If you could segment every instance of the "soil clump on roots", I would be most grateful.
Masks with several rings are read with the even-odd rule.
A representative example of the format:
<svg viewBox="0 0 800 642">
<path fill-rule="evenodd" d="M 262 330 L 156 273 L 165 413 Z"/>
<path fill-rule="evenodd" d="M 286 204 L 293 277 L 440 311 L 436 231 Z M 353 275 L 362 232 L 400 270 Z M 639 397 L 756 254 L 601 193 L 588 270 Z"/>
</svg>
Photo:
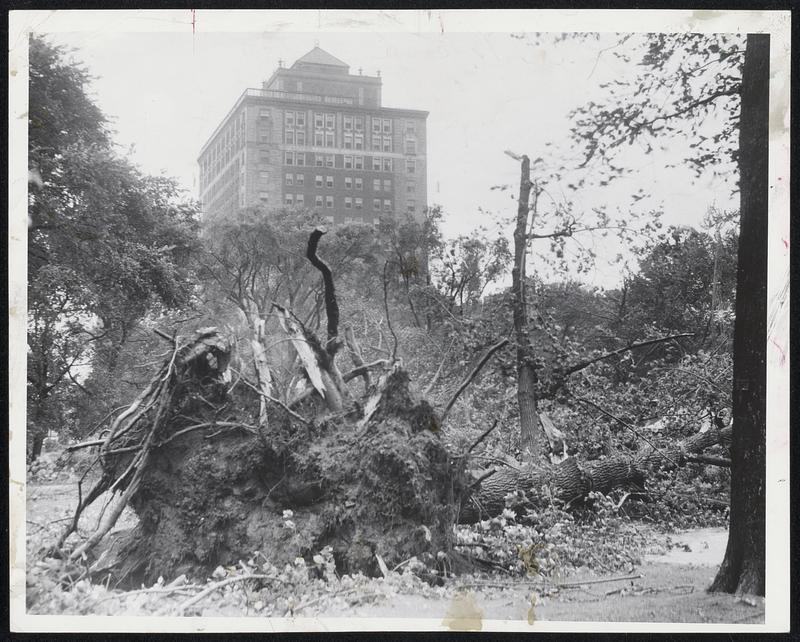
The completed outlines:
<svg viewBox="0 0 800 642">
<path fill-rule="evenodd" d="M 133 529 L 108 535 L 91 553 L 93 579 L 124 587 L 153 584 L 158 577 L 205 576 L 219 565 L 233 566 L 257 552 L 278 568 L 300 556 L 309 560 L 317 552 L 330 545 L 339 573 L 380 574 L 379 556 L 390 569 L 414 556 L 433 565 L 439 551 L 452 551 L 454 525 L 467 480 L 453 463 L 438 433 L 438 419 L 428 403 L 413 396 L 407 374 L 397 366 L 380 378 L 363 407 L 317 420 L 305 419 L 282 405 L 271 404 L 267 425 L 258 425 L 258 395 L 248 387 L 222 382 L 221 375 L 228 358 L 223 337 L 209 333 L 177 352 L 175 373 L 161 392 L 170 403 L 159 419 L 155 406 L 118 442 L 107 444 L 103 460 L 106 485 L 124 477 L 138 453 L 118 452 L 131 444 L 150 444 L 135 489 L 127 499 L 140 521 Z"/>
</svg>

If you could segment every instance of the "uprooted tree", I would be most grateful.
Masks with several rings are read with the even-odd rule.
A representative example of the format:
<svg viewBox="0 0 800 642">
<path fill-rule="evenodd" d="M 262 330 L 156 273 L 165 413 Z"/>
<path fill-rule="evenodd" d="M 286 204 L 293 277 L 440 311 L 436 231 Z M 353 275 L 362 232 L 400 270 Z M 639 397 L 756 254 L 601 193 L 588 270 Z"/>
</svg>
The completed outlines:
<svg viewBox="0 0 800 642">
<path fill-rule="evenodd" d="M 102 473 L 96 484 L 80 499 L 76 513 L 57 546 L 62 550 L 85 508 L 101 497 L 111 498 L 95 531 L 66 555 L 75 560 L 88 557 L 92 576 L 128 586 L 185 573 L 200 573 L 221 564 L 233 564 L 256 549 L 277 566 L 330 545 L 340 572 L 379 573 L 383 563 L 391 568 L 413 556 L 435 565 L 440 550 L 451 556 L 449 568 L 459 568 L 452 525 L 500 513 L 511 499 L 534 506 L 557 499 L 569 505 L 594 490 L 607 491 L 618 486 L 642 487 L 650 465 L 680 465 L 693 453 L 727 438 L 731 429 L 707 431 L 667 451 L 653 448 L 635 459 L 613 458 L 585 465 L 570 457 L 555 465 L 533 465 L 520 470 L 503 468 L 472 475 L 467 472 L 468 453 L 452 454 L 444 444 L 440 428 L 458 395 L 474 380 L 483 364 L 508 343 L 504 340 L 491 347 L 440 412 L 413 393 L 410 378 L 397 361 L 366 364 L 354 355 L 354 369 L 342 373 L 336 361 L 343 343 L 338 330 L 339 313 L 331 270 L 316 252 L 323 232 L 315 229 L 308 240 L 306 257 L 322 274 L 328 337 L 323 343 L 288 308 L 272 304 L 307 376 L 307 390 L 288 403 L 272 395 L 267 362 L 256 354 L 254 382 L 241 372 L 231 377 L 232 341 L 216 328 L 200 329 L 190 341 L 164 335 L 173 348 L 154 378 L 129 407 L 114 419 L 105 438 L 70 448 L 97 447 Z M 380 374 L 361 399 L 350 390 L 347 382 L 376 370 Z M 125 506 L 131 506 L 140 520 L 128 531 L 110 532 Z M 350 356 L 359 353 L 350 336 Z"/>
</svg>

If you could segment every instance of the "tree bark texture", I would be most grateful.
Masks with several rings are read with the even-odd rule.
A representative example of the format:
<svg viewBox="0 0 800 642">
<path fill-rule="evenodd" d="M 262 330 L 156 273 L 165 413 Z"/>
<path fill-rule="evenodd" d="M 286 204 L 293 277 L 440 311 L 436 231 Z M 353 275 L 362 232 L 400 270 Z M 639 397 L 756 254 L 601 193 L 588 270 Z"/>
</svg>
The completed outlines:
<svg viewBox="0 0 800 642">
<path fill-rule="evenodd" d="M 512 271 L 513 309 L 513 320 L 517 345 L 517 393 L 520 427 L 520 448 L 526 461 L 533 461 L 542 455 L 542 436 L 538 426 L 537 402 L 536 397 L 537 376 L 533 361 L 533 352 L 527 326 L 527 304 L 525 288 L 527 243 L 527 228 L 529 213 L 529 201 L 532 184 L 530 178 L 530 162 L 528 156 L 522 156 L 518 209 L 514 234 L 514 263 Z"/>
<path fill-rule="evenodd" d="M 723 562 L 710 590 L 765 595 L 765 552 L 766 412 L 767 236 L 768 208 L 769 34 L 748 34 L 741 88 L 741 110 L 739 140 L 740 208 L 741 221 L 739 238 L 734 348 L 733 431 L 731 454 L 731 505 L 729 538 Z"/>
<path fill-rule="evenodd" d="M 556 466 L 531 466 L 522 470 L 503 468 L 485 479 L 463 504 L 459 518 L 459 523 L 471 523 L 483 518 L 497 516 L 506 506 L 505 497 L 520 490 L 532 506 L 546 506 L 551 499 L 567 502 L 578 500 L 593 491 L 607 493 L 618 487 L 644 487 L 647 468 L 657 465 L 671 467 L 685 465 L 687 454 L 700 452 L 706 448 L 719 443 L 729 443 L 733 431 L 729 427 L 721 430 L 714 429 L 699 433 L 666 449 L 658 450 L 651 448 L 639 457 L 614 457 L 583 463 L 571 457 Z"/>
</svg>

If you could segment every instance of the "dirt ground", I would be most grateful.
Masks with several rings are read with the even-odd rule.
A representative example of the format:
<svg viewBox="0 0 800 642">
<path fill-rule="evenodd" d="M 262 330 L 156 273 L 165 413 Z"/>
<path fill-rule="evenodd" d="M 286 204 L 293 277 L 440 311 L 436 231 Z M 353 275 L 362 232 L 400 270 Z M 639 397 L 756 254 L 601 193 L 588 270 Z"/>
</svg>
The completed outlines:
<svg viewBox="0 0 800 642">
<path fill-rule="evenodd" d="M 393 618 L 403 617 L 433 618 L 454 629 L 476 630 L 482 628 L 485 620 L 548 621 L 664 622 L 701 623 L 762 623 L 764 619 L 764 599 L 705 592 L 723 556 L 728 534 L 724 529 L 702 529 L 693 531 L 659 536 L 672 543 L 668 554 L 646 557 L 643 564 L 628 574 L 642 577 L 620 581 L 614 578 L 626 575 L 599 576 L 585 570 L 559 578 L 560 588 L 543 587 L 540 580 L 535 583 L 501 576 L 459 577 L 433 594 L 423 595 L 387 589 L 382 579 L 370 580 L 376 590 L 346 599 L 324 600 L 303 609 L 302 617 Z M 41 547 L 54 541 L 72 516 L 77 500 L 75 480 L 66 475 L 48 481 L 29 483 L 27 491 L 27 562 L 33 564 Z M 249 609 L 234 608 L 220 595 L 209 597 L 200 613 L 204 616 L 259 615 Z M 101 502 L 96 502 L 82 520 L 84 537 L 99 517 Z M 116 527 L 122 530 L 135 524 L 136 516 L 127 508 Z"/>
</svg>

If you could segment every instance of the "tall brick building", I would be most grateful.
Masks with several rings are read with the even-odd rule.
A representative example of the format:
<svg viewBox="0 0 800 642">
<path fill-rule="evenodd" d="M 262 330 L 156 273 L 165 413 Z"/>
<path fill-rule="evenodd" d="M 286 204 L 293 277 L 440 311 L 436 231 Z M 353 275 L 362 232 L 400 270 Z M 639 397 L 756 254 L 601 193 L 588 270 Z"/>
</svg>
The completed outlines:
<svg viewBox="0 0 800 642">
<path fill-rule="evenodd" d="M 246 89 L 200 151 L 200 195 L 205 219 L 228 216 L 241 208 L 260 206 L 274 210 L 282 207 L 315 209 L 330 222 L 376 223 L 380 216 L 408 212 L 420 217 L 427 202 L 426 120 L 429 112 L 381 106 L 382 78 L 350 73 L 348 65 L 316 46 L 287 69 L 281 65 L 259 89 Z"/>
</svg>

